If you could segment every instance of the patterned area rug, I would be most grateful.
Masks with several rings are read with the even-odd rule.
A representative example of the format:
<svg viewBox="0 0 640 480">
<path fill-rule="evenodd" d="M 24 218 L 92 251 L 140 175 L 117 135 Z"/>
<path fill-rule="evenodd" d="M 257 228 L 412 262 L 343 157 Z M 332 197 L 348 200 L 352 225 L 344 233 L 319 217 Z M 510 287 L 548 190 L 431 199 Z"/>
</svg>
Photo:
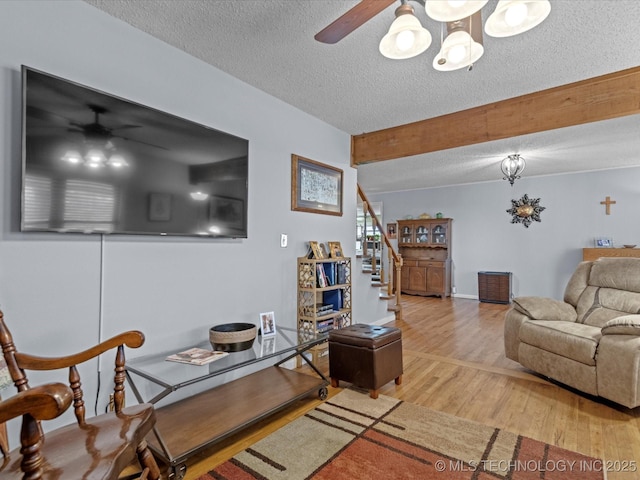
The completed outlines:
<svg viewBox="0 0 640 480">
<path fill-rule="evenodd" d="M 381 395 L 377 400 L 371 399 L 366 392 L 346 389 L 313 410 L 253 445 L 197 480 L 243 480 L 247 479 L 290 480 L 317 479 L 337 480 L 346 479 L 487 480 L 491 479 L 514 480 L 604 480 L 603 461 L 511 433 Z"/>
</svg>

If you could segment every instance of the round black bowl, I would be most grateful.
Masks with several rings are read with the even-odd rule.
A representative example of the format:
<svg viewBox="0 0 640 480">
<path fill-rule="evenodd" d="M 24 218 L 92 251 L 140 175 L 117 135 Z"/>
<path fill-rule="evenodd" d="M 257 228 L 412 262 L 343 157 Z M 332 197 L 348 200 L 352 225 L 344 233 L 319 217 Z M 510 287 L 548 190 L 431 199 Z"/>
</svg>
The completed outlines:
<svg viewBox="0 0 640 480">
<path fill-rule="evenodd" d="M 256 325 L 249 323 L 228 323 L 211 327 L 209 333 L 209 338 L 213 349 L 218 351 L 235 352 L 246 350 L 252 347 L 257 334 L 257 329 Z"/>
</svg>

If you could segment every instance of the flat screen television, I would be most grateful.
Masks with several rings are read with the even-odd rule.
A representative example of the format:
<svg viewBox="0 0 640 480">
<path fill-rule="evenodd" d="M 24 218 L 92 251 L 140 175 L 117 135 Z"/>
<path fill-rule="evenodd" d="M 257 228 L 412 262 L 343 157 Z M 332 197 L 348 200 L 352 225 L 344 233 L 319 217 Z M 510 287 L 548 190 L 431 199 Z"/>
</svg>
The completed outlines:
<svg viewBox="0 0 640 480">
<path fill-rule="evenodd" d="M 247 237 L 248 165 L 248 140 L 49 74 L 22 66 L 22 190 L 21 231 L 32 231 L 116 234 L 180 235 L 243 238 Z"/>
</svg>

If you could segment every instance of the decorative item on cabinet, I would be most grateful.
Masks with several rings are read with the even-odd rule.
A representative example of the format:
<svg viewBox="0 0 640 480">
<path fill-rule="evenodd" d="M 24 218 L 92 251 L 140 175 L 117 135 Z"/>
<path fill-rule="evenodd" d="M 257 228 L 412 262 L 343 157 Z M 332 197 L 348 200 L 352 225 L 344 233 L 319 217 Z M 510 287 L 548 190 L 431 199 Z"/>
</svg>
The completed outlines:
<svg viewBox="0 0 640 480">
<path fill-rule="evenodd" d="M 400 253 L 403 258 L 403 264 L 401 272 L 401 289 L 403 293 L 428 296 L 436 295 L 442 298 L 451 296 L 451 227 L 452 219 L 446 218 L 435 219 L 399 220 L 398 225 L 400 236 L 398 244 Z"/>
</svg>

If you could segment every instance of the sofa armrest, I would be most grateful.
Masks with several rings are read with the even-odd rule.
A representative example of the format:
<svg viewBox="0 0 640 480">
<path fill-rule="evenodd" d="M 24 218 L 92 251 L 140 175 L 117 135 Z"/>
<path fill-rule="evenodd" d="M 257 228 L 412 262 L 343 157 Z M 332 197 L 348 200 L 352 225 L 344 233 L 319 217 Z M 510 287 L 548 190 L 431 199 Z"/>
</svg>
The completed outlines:
<svg viewBox="0 0 640 480">
<path fill-rule="evenodd" d="M 538 320 L 555 320 L 560 321 L 575 322 L 577 318 L 577 314 L 575 308 L 570 304 L 553 299 L 544 297 L 518 297 L 513 300 L 513 308 L 531 319 Z"/>
<path fill-rule="evenodd" d="M 631 335 L 640 336 L 640 315 L 636 314 L 631 314 L 618 317 L 608 321 L 601 329 L 603 335 Z"/>
</svg>

